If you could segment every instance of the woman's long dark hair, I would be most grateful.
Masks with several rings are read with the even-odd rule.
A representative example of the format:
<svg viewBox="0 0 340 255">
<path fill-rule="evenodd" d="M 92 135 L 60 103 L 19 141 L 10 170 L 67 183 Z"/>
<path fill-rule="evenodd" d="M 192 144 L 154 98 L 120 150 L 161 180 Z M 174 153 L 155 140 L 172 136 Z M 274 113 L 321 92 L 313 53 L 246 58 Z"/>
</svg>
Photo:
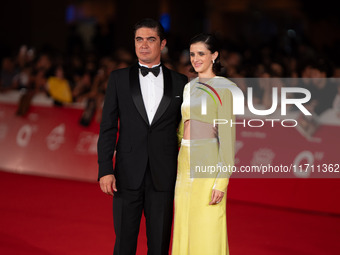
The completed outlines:
<svg viewBox="0 0 340 255">
<path fill-rule="evenodd" d="M 207 48 L 212 54 L 216 52 L 218 52 L 218 55 L 213 65 L 212 70 L 216 76 L 218 74 L 221 72 L 222 66 L 220 62 L 220 46 L 218 42 L 218 41 L 214 35 L 205 33 L 201 33 L 193 37 L 190 41 L 190 46 L 193 44 L 200 42 L 205 44 Z M 192 66 L 190 70 L 191 72 L 195 72 L 194 68 Z"/>
</svg>

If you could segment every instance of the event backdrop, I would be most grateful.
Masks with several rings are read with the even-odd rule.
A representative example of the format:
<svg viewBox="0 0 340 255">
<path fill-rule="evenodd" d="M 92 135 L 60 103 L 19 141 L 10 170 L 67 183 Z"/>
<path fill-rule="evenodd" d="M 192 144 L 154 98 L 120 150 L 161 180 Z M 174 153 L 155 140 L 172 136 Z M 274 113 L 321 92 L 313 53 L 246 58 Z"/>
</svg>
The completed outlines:
<svg viewBox="0 0 340 255">
<path fill-rule="evenodd" d="M 325 163 L 334 165 L 339 164 L 339 148 L 330 145 L 340 145 L 339 126 L 335 125 L 323 125 L 318 128 L 312 138 L 308 138 L 295 128 L 285 128 L 280 125 L 273 127 L 268 125 L 257 129 L 248 126 L 238 125 L 237 130 L 236 153 L 236 166 L 250 166 L 281 165 L 286 166 L 306 164 L 314 165 L 314 170 L 291 171 L 282 175 L 265 174 L 237 173 L 233 174 L 228 188 L 228 198 L 236 200 L 305 210 L 309 210 L 339 214 L 340 208 L 338 201 L 340 194 L 340 182 L 338 170 L 331 173 L 318 173 L 317 166 Z M 99 124 L 93 121 L 89 127 L 80 126 L 79 121 L 83 110 L 78 107 L 55 107 L 50 104 L 34 104 L 27 115 L 23 117 L 16 116 L 17 100 L 4 100 L 3 97 L 0 101 L 0 169 L 5 171 L 61 178 L 67 178 L 93 182 L 97 181 L 97 163 L 96 148 L 99 130 Z"/>
</svg>

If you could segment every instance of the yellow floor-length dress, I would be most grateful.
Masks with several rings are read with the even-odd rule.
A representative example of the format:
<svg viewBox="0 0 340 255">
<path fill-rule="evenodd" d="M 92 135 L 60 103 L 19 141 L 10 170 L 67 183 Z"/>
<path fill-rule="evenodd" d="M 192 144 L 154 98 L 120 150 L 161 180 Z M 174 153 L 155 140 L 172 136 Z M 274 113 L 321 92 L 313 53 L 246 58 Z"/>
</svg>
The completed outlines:
<svg viewBox="0 0 340 255">
<path fill-rule="evenodd" d="M 172 251 L 172 255 L 229 255 L 227 235 L 226 214 L 227 187 L 231 172 L 227 170 L 227 166 L 233 166 L 234 160 L 235 126 L 226 125 L 218 125 L 218 134 L 216 138 L 206 139 L 187 140 L 181 139 L 183 130 L 183 123 L 187 120 L 195 120 L 213 124 L 214 119 L 224 119 L 230 121 L 235 121 L 232 111 L 232 95 L 227 86 L 236 86 L 230 81 L 222 77 L 216 77 L 202 82 L 197 78 L 186 85 L 183 95 L 182 114 L 182 121 L 180 127 L 179 137 L 181 142 L 181 146 L 178 158 L 178 169 L 175 192 L 175 206 Z M 211 199 L 212 189 L 216 189 L 225 192 L 222 202 L 215 205 L 208 205 Z M 202 97 L 205 97 L 206 106 L 206 114 L 202 114 Z M 220 172 L 217 171 L 219 165 Z"/>
</svg>

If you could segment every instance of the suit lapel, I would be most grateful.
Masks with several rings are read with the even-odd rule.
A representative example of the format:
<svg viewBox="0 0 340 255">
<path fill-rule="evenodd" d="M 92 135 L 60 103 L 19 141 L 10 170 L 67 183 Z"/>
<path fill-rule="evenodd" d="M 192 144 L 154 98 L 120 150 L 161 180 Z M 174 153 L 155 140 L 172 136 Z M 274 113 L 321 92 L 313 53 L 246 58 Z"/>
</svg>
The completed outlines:
<svg viewBox="0 0 340 255">
<path fill-rule="evenodd" d="M 160 118 L 164 113 L 169 105 L 172 97 L 172 80 L 170 70 L 163 65 L 162 66 L 163 75 L 164 83 L 164 91 L 163 96 L 156 112 L 151 125 L 155 124 Z"/>
<path fill-rule="evenodd" d="M 147 114 L 142 96 L 141 90 L 140 88 L 139 75 L 138 64 L 134 64 L 136 65 L 131 66 L 129 75 L 130 83 L 130 89 L 133 101 L 138 111 L 146 123 L 149 125 L 149 121 L 147 115 Z"/>
</svg>

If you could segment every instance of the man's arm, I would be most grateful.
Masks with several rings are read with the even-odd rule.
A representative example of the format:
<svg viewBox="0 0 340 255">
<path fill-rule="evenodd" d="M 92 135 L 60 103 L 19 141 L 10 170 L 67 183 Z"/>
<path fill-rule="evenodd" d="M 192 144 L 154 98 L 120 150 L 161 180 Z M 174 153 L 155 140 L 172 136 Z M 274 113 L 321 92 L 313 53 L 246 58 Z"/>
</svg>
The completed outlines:
<svg viewBox="0 0 340 255">
<path fill-rule="evenodd" d="M 98 156 L 98 161 L 99 167 L 98 178 L 102 191 L 108 194 L 113 194 L 111 189 L 116 190 L 115 178 L 113 174 L 113 156 L 115 149 L 117 137 L 118 127 L 118 104 L 116 82 L 115 76 L 115 72 L 112 72 L 109 79 L 105 97 L 104 105 L 102 115 L 102 120 L 100 126 L 100 130 L 98 142 L 97 146 Z"/>
</svg>

